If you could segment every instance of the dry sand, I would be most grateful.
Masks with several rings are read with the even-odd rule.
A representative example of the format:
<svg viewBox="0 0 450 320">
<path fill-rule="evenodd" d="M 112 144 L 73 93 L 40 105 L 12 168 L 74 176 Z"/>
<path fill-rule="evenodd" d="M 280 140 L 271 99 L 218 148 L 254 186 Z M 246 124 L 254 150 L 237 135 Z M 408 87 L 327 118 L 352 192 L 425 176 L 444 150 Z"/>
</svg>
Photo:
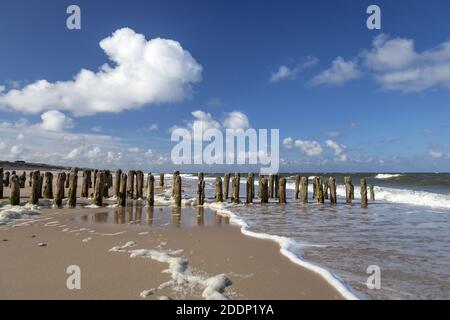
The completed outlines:
<svg viewBox="0 0 450 320">
<path fill-rule="evenodd" d="M 155 208 L 155 217 L 151 223 L 131 224 L 127 217 L 122 224 L 108 223 L 93 223 L 94 217 L 103 217 L 104 212 L 115 209 L 97 208 L 58 209 L 42 207 L 42 214 L 27 222 L 17 221 L 12 224 L 0 226 L 0 299 L 142 299 L 140 292 L 157 287 L 171 279 L 171 274 L 161 272 L 168 268 L 168 264 L 142 257 L 130 258 L 129 252 L 109 252 L 111 248 L 132 241 L 136 242 L 135 246 L 125 249 L 183 250 L 181 255 L 188 260 L 191 272 L 204 278 L 225 273 L 232 283 L 223 293 L 230 299 L 342 299 L 342 295 L 319 275 L 296 265 L 280 254 L 278 244 L 270 240 L 261 240 L 242 235 L 238 227 L 227 224 L 227 220 L 209 210 L 204 210 L 204 217 L 195 216 L 193 208 L 182 208 L 181 217 L 173 214 L 172 208 Z M 156 291 L 144 299 L 157 299 L 164 296 L 173 299 L 201 299 L 204 288 L 200 285 L 190 287 L 173 285 Z M 68 290 L 66 284 L 69 275 L 65 272 L 69 265 L 78 265 L 81 270 L 81 290 Z M 136 214 L 130 210 L 131 215 Z"/>
</svg>

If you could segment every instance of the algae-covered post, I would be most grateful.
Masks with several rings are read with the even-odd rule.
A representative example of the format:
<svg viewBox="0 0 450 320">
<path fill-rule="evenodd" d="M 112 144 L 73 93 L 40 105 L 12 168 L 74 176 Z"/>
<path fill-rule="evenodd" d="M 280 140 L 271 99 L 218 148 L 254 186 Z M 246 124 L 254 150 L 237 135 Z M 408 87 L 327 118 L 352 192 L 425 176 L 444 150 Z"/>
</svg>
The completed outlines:
<svg viewBox="0 0 450 320">
<path fill-rule="evenodd" d="M 136 171 L 136 199 L 142 199 L 143 197 L 144 176 L 143 172 L 141 170 L 137 170 L 139 171 Z"/>
<path fill-rule="evenodd" d="M 62 205 L 62 201 L 64 197 L 64 189 L 65 177 L 65 173 L 61 172 L 58 172 L 56 178 L 55 192 L 54 199 L 54 206 L 59 207 L 63 206 Z"/>
<path fill-rule="evenodd" d="M 324 195 L 324 199 L 327 200 L 329 199 L 329 188 L 330 190 L 329 181 L 326 179 L 324 179 L 323 185 Z"/>
<path fill-rule="evenodd" d="M 324 203 L 323 189 L 322 186 L 321 178 L 319 177 L 315 177 L 314 179 L 314 183 L 316 191 L 316 197 L 317 203 Z"/>
<path fill-rule="evenodd" d="M 147 184 L 146 193 L 147 191 L 146 198 L 147 206 L 150 207 L 154 206 L 154 176 L 150 173 L 148 173 L 147 178 Z"/>
<path fill-rule="evenodd" d="M 198 175 L 197 194 L 197 204 L 199 205 L 203 205 L 204 203 L 205 192 L 204 189 L 205 185 L 204 180 L 204 174 L 203 172 L 199 172 Z"/>
<path fill-rule="evenodd" d="M 16 174 L 12 174 L 10 178 L 10 195 L 9 204 L 13 206 L 20 205 L 20 185 L 18 176 Z"/>
<path fill-rule="evenodd" d="M 350 176 L 345 176 L 344 179 L 346 194 L 346 203 L 352 203 L 352 195 L 351 197 L 352 189 L 352 181 Z"/>
<path fill-rule="evenodd" d="M 25 188 L 26 178 L 26 173 L 24 170 L 22 174 L 19 178 L 20 189 L 21 188 Z"/>
<path fill-rule="evenodd" d="M 295 200 L 299 199 L 300 185 L 300 177 L 299 175 L 295 175 L 294 182 L 294 198 Z"/>
<path fill-rule="evenodd" d="M 371 201 L 375 201 L 375 197 L 374 186 L 371 184 L 369 188 L 370 190 L 370 199 Z"/>
<path fill-rule="evenodd" d="M 233 186 L 232 184 L 233 189 L 232 196 L 232 202 L 237 203 L 239 203 L 240 182 L 240 173 L 235 173 L 233 180 Z"/>
<path fill-rule="evenodd" d="M 105 186 L 106 185 L 105 180 L 105 172 L 101 171 L 98 171 L 96 177 L 96 183 L 94 187 L 94 189 L 93 204 L 97 206 L 102 206 L 103 202 L 103 198 Z"/>
<path fill-rule="evenodd" d="M 122 207 L 124 207 L 126 206 L 127 194 L 127 176 L 126 172 L 121 174 L 119 192 L 117 198 L 117 204 Z"/>
<path fill-rule="evenodd" d="M 269 198 L 274 198 L 274 174 L 270 174 L 269 176 L 268 185 L 269 191 L 268 189 L 268 194 Z"/>
<path fill-rule="evenodd" d="M 229 195 L 229 189 L 230 175 L 229 173 L 225 173 L 224 176 L 224 184 L 223 193 L 223 197 L 225 201 L 228 199 Z"/>
<path fill-rule="evenodd" d="M 274 197 L 277 198 L 279 197 L 279 185 L 280 175 L 278 174 L 276 174 L 274 178 Z"/>
<path fill-rule="evenodd" d="M 50 172 L 45 172 L 44 175 L 44 198 L 49 199 L 53 199 L 53 174 Z"/>
<path fill-rule="evenodd" d="M 105 170 L 104 172 L 103 170 L 103 197 L 108 198 L 109 196 L 109 188 L 111 185 L 111 174 L 109 170 Z"/>
<path fill-rule="evenodd" d="M 176 170 L 176 171 L 173 172 L 172 177 L 172 198 L 175 194 L 175 183 L 176 177 L 180 175 L 180 172 Z"/>
<path fill-rule="evenodd" d="M 301 185 L 300 190 L 300 197 L 301 203 L 307 203 L 308 201 L 308 178 L 302 175 L 300 185 Z"/>
<path fill-rule="evenodd" d="M 127 185 L 127 198 L 130 199 L 134 199 L 134 187 L 135 171 L 133 170 L 129 170 L 128 173 L 127 180 L 128 178 Z"/>
<path fill-rule="evenodd" d="M 335 204 L 337 203 L 336 183 L 336 179 L 334 177 L 330 177 L 329 181 L 330 195 L 330 203 Z"/>
<path fill-rule="evenodd" d="M 7 170 L 4 174 L 4 178 L 3 183 L 5 187 L 9 187 L 10 179 L 10 172 L 8 171 Z"/>
<path fill-rule="evenodd" d="M 43 190 L 44 179 L 44 175 L 42 173 L 39 178 L 39 198 L 42 198 Z"/>
<path fill-rule="evenodd" d="M 89 196 L 89 185 L 88 174 L 88 170 L 83 170 L 82 175 L 81 192 L 81 197 L 86 198 Z"/>
<path fill-rule="evenodd" d="M 360 178 L 360 187 L 361 203 L 361 207 L 366 208 L 368 204 L 367 193 L 367 186 L 366 179 L 364 178 Z"/>
<path fill-rule="evenodd" d="M 248 173 L 246 185 L 246 203 L 253 203 L 254 192 L 254 188 L 253 173 Z"/>
<path fill-rule="evenodd" d="M 30 204 L 38 204 L 39 198 L 39 194 L 40 176 L 40 172 L 38 171 L 33 171 L 32 174 L 32 178 L 31 180 L 32 184 L 30 194 L 30 198 L 29 200 Z"/>
<path fill-rule="evenodd" d="M 223 194 L 222 185 L 222 181 L 221 177 L 217 177 L 215 181 L 215 201 L 218 202 L 223 202 Z"/>
<path fill-rule="evenodd" d="M 114 194 L 117 198 L 119 195 L 120 187 L 120 183 L 121 179 L 122 171 L 121 169 L 117 169 L 115 173 L 114 180 Z"/>
<path fill-rule="evenodd" d="M 65 181 L 65 188 L 69 188 L 70 178 L 70 173 L 71 172 L 67 173 Z M 94 178 L 95 180 L 95 176 L 94 174 Z M 94 179 L 94 183 L 95 185 L 95 181 Z"/>
<path fill-rule="evenodd" d="M 173 191 L 174 195 L 173 195 L 175 203 L 175 204 L 177 207 L 181 207 L 182 193 L 182 184 L 181 177 L 178 172 L 178 174 L 174 175 L 175 179 L 173 183 Z"/>
<path fill-rule="evenodd" d="M 67 205 L 70 207 L 76 207 L 77 186 L 78 175 L 77 177 L 78 169 L 76 168 L 72 168 L 70 173 L 69 182 L 68 200 Z"/>
<path fill-rule="evenodd" d="M 282 204 L 286 203 L 286 178 L 282 177 L 280 179 L 279 177 L 278 189 L 278 193 L 279 203 Z"/>
<path fill-rule="evenodd" d="M 159 185 L 160 187 L 164 187 L 164 173 L 161 173 L 159 176 Z"/>
<path fill-rule="evenodd" d="M 269 185 L 268 180 L 264 175 L 260 181 L 260 195 L 261 203 L 268 203 L 269 193 Z"/>
</svg>

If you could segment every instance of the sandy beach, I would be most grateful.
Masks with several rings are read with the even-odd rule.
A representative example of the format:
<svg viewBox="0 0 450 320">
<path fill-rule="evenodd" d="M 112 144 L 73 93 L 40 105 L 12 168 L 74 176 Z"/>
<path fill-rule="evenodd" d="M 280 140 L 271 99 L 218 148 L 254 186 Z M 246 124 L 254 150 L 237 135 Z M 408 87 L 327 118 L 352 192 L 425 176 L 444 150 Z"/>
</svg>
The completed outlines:
<svg viewBox="0 0 450 320">
<path fill-rule="evenodd" d="M 255 239 L 242 234 L 239 227 L 229 223 L 228 219 L 210 210 L 185 207 L 175 210 L 169 207 L 144 208 L 144 201 L 134 201 L 133 206 L 123 210 L 111 207 L 113 200 L 108 200 L 103 208 L 87 208 L 82 206 L 90 202 L 86 199 L 80 201 L 80 208 L 49 208 L 50 200 L 41 199 L 40 204 L 40 213 L 26 219 L 13 220 L 0 228 L 0 299 L 219 299 L 342 299 L 341 294 L 318 274 L 294 264 L 281 254 L 278 244 L 270 240 Z M 81 289 L 69 290 L 66 284 L 68 277 L 67 268 L 72 265 L 79 266 L 81 273 Z M 28 182 L 22 191 L 22 206 L 27 202 Z M 5 188 L 4 198 L 8 196 L 8 188 Z M 7 199 L 2 199 L 2 206 L 7 203 Z M 142 211 L 146 221 L 141 221 Z"/>
</svg>

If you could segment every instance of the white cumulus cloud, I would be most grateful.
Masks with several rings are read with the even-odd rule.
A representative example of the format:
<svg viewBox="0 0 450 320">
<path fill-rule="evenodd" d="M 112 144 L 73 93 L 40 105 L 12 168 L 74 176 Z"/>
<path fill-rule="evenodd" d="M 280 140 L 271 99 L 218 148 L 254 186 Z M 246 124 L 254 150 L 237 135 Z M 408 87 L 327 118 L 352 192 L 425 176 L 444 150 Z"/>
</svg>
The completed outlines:
<svg viewBox="0 0 450 320">
<path fill-rule="evenodd" d="M 316 76 L 311 80 L 311 85 L 335 85 L 339 86 L 347 82 L 361 77 L 362 75 L 361 71 L 359 71 L 357 62 L 356 60 L 346 61 L 341 57 L 337 57 L 332 63 L 331 67 L 323 71 Z"/>
<path fill-rule="evenodd" d="M 137 33 L 128 27 L 117 30 L 110 36 L 100 41 L 100 46 L 110 60 L 110 64 L 105 64 L 96 72 L 85 69 L 80 70 L 72 80 L 51 82 L 44 80 L 39 80 L 20 89 L 12 89 L 6 92 L 0 90 L 0 108 L 30 113 L 36 113 L 48 110 L 68 110 L 77 116 L 90 115 L 102 112 L 120 112 L 127 109 L 139 108 L 146 104 L 180 101 L 192 95 L 192 85 L 201 81 L 202 66 L 198 64 L 188 51 L 184 50 L 179 42 L 173 40 L 157 38 L 146 40 L 144 35 Z"/>
<path fill-rule="evenodd" d="M 46 112 L 41 115 L 42 122 L 40 125 L 42 129 L 49 131 L 62 131 L 66 128 L 70 128 L 73 127 L 73 121 L 63 113 L 59 111 L 55 110 L 51 110 Z"/>
<path fill-rule="evenodd" d="M 296 147 L 303 151 L 307 156 L 317 156 L 321 155 L 323 150 L 322 147 L 319 142 L 315 141 L 303 140 L 295 140 L 294 145 Z"/>
</svg>

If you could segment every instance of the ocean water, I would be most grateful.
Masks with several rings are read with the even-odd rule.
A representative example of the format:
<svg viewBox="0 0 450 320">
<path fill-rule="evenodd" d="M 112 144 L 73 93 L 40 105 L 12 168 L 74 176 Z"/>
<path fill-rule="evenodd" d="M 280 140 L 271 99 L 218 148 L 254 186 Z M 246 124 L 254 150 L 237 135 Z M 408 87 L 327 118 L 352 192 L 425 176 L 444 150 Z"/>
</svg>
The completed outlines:
<svg viewBox="0 0 450 320">
<path fill-rule="evenodd" d="M 287 174 L 288 203 L 284 205 L 277 204 L 275 199 L 265 205 L 259 204 L 257 198 L 254 205 L 232 205 L 225 207 L 240 220 L 247 225 L 247 229 L 260 235 L 271 235 L 290 239 L 293 244 L 289 245 L 289 252 L 304 261 L 327 270 L 359 298 L 370 299 L 450 299 L 450 174 L 444 173 L 384 174 L 363 173 L 351 176 L 355 187 L 355 202 L 350 205 L 345 203 L 345 191 L 343 185 L 343 177 L 348 174 L 331 174 L 319 174 L 323 177 L 334 176 L 337 180 L 338 205 L 313 203 L 311 179 L 309 198 L 310 203 L 303 205 L 294 200 L 294 190 L 293 175 Z M 359 201 L 359 177 L 365 177 L 368 183 L 375 186 L 375 202 L 369 201 L 369 208 L 361 208 Z M 381 289 L 369 289 L 366 283 L 369 276 L 368 269 L 372 265 L 378 266 L 381 273 Z M 193 175 L 182 174 L 185 197 L 195 197 L 197 176 Z M 214 193 L 214 184 L 215 174 L 206 175 L 206 197 L 212 200 Z M 241 200 L 245 202 L 245 175 L 241 176 Z M 311 178 L 317 174 L 311 173 L 302 173 Z M 256 180 L 256 193 L 258 188 Z"/>
</svg>

